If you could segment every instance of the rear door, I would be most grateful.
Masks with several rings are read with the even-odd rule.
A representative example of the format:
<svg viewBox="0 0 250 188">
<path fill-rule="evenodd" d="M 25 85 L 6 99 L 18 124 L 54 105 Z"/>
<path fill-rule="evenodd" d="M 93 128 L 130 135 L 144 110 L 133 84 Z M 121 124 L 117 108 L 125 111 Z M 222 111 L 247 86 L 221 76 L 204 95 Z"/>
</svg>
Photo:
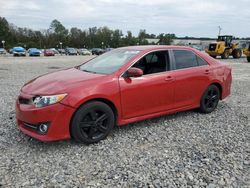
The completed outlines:
<svg viewBox="0 0 250 188">
<path fill-rule="evenodd" d="M 172 56 L 174 67 L 175 86 L 174 101 L 175 101 L 174 108 L 180 108 L 189 106 L 194 105 L 199 105 L 199 101 L 209 82 L 209 78 L 210 70 L 208 63 L 200 57 L 193 52 L 189 50 L 172 50 Z"/>
</svg>

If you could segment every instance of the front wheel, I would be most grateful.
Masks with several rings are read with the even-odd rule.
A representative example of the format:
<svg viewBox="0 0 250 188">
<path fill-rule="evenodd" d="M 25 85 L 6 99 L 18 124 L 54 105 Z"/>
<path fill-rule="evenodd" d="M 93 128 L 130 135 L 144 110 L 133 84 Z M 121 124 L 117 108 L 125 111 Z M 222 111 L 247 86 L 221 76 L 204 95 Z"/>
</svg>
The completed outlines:
<svg viewBox="0 0 250 188">
<path fill-rule="evenodd" d="M 203 95 L 200 102 L 200 107 L 199 111 L 203 113 L 210 113 L 215 110 L 218 104 L 220 97 L 220 91 L 218 87 L 214 85 L 210 85 L 206 90 Z"/>
<path fill-rule="evenodd" d="M 247 59 L 248 62 L 250 62 L 250 56 L 248 56 Z"/>
<path fill-rule="evenodd" d="M 74 139 L 79 142 L 85 143 L 86 144 L 90 144 L 98 142 L 101 140 L 105 139 L 111 131 L 115 124 L 115 116 L 113 110 L 106 104 L 102 102 L 97 101 L 93 101 L 93 102 L 86 103 L 86 104 L 79 108 L 75 115 L 74 116 L 71 125 L 71 134 Z"/>
<path fill-rule="evenodd" d="M 223 54 L 221 56 L 222 59 L 228 59 L 230 54 L 229 50 L 225 50 Z"/>
</svg>

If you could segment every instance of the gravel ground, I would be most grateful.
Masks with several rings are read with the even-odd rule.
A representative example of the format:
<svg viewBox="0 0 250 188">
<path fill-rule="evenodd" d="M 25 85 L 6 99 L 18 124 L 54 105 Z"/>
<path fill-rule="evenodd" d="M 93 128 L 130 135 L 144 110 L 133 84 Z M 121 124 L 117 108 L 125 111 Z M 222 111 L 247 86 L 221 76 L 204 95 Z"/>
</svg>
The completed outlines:
<svg viewBox="0 0 250 188">
<path fill-rule="evenodd" d="M 87 146 L 82 144 L 78 144 L 73 141 L 66 141 L 47 143 L 40 142 L 30 138 L 19 132 L 16 127 L 14 105 L 19 90 L 24 83 L 36 76 L 59 69 L 79 64 L 90 57 L 79 56 L 75 57 L 59 56 L 55 57 L 16 57 L 0 57 L 0 152 L 0 183 L 2 187 L 211 187 L 250 187 L 250 63 L 246 63 L 246 57 L 236 61 L 232 59 L 226 61 L 233 66 L 233 80 L 232 95 L 224 101 L 220 102 L 217 110 L 210 114 L 205 115 L 192 111 L 184 112 L 132 124 L 119 128 L 115 128 L 109 137 L 97 144 Z"/>
</svg>

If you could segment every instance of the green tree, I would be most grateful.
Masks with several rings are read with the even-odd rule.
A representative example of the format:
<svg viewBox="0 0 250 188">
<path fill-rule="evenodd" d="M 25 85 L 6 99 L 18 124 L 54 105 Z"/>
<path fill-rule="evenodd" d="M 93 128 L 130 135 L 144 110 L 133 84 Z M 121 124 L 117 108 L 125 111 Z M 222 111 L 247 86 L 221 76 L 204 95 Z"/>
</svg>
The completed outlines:
<svg viewBox="0 0 250 188">
<path fill-rule="evenodd" d="M 123 45 L 121 46 L 132 46 L 137 44 L 137 40 L 136 37 L 133 36 L 131 31 L 127 31 L 127 34 L 123 40 Z"/>
<path fill-rule="evenodd" d="M 69 40 L 69 46 L 73 46 L 78 48 L 82 47 L 83 43 L 83 40 L 81 36 L 82 36 L 82 31 L 79 29 L 75 27 L 74 27 L 70 29 Z"/>
<path fill-rule="evenodd" d="M 112 36 L 112 40 L 111 47 L 117 48 L 117 47 L 121 46 L 122 42 L 121 38 L 123 35 L 121 30 L 117 29 L 113 31 Z"/>
<path fill-rule="evenodd" d="M 117 29 L 113 30 L 105 26 L 97 28 L 98 27 L 93 27 L 86 29 L 79 28 L 73 27 L 68 30 L 62 23 L 55 19 L 51 23 L 48 29 L 41 30 L 37 31 L 27 28 L 21 28 L 9 23 L 5 18 L 1 17 L 0 18 L 0 48 L 2 44 L 1 40 L 6 40 L 5 46 L 9 48 L 17 45 L 24 46 L 24 44 L 27 48 L 32 47 L 43 48 L 60 47 L 59 42 L 63 42 L 63 48 L 67 47 L 67 46 L 79 48 L 84 47 L 88 48 L 101 47 L 111 47 L 115 48 L 123 46 L 137 45 L 138 43 L 142 45 L 148 44 L 146 38 L 156 38 L 160 39 L 160 44 L 170 44 L 174 38 L 177 37 L 173 34 L 166 34 L 162 33 L 157 36 L 154 34 L 148 34 L 145 29 L 140 30 L 138 36 L 133 36 L 132 31 L 127 31 L 126 35 L 124 36 L 121 30 Z"/>
<path fill-rule="evenodd" d="M 2 48 L 2 43 L 3 39 L 6 43 L 5 42 L 5 47 L 8 46 L 6 47 L 10 46 L 10 42 L 12 42 L 12 36 L 9 28 L 9 24 L 7 20 L 3 17 L 0 17 L 0 45 Z"/>
<path fill-rule="evenodd" d="M 161 40 L 160 41 L 159 43 L 163 45 L 168 45 L 172 43 L 170 42 L 172 42 L 174 38 L 176 38 L 175 34 L 166 34 L 162 33 L 158 35 L 157 38 Z"/>
<path fill-rule="evenodd" d="M 54 47 L 60 43 L 58 42 L 63 42 L 64 45 L 68 45 L 68 31 L 62 24 L 62 23 L 55 19 L 55 20 L 52 21 L 50 25 L 49 32 L 49 38 L 51 39 L 50 44 L 50 45 L 54 45 Z"/>
<path fill-rule="evenodd" d="M 62 25 L 62 23 L 55 19 L 55 20 L 52 21 L 50 25 L 50 30 L 57 35 L 64 36 L 66 36 L 68 34 L 68 30 Z"/>
</svg>

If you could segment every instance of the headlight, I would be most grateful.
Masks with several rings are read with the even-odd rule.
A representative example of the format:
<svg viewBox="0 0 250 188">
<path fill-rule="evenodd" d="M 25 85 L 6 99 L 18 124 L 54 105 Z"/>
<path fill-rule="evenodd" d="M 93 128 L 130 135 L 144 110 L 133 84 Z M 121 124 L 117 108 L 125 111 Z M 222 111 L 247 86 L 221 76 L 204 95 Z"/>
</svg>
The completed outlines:
<svg viewBox="0 0 250 188">
<path fill-rule="evenodd" d="M 64 99 L 67 95 L 68 94 L 58 94 L 60 95 L 46 96 L 38 96 L 33 99 L 33 102 L 35 106 L 39 108 L 39 107 L 43 107 L 53 104 L 57 103 Z"/>
</svg>

